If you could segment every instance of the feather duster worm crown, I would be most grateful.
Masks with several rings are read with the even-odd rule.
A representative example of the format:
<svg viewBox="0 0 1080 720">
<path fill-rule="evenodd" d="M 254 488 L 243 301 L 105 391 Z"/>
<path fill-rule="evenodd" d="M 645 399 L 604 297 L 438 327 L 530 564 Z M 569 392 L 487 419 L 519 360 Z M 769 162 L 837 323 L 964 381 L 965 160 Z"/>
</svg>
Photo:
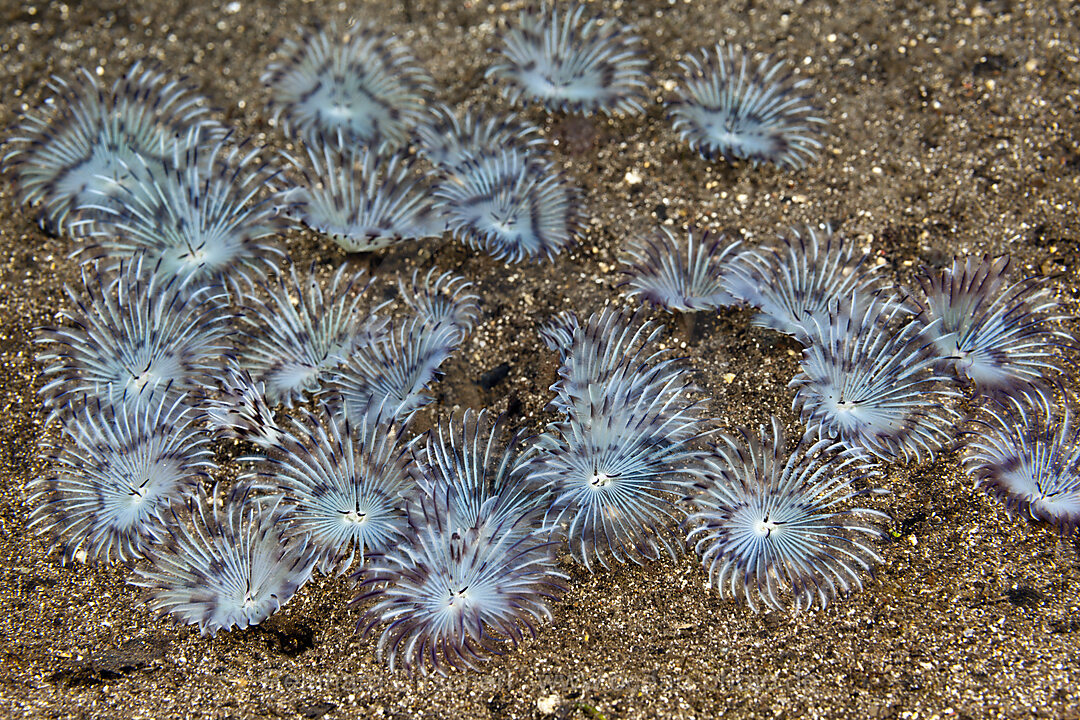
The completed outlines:
<svg viewBox="0 0 1080 720">
<path fill-rule="evenodd" d="M 417 463 L 419 493 L 409 508 L 407 537 L 384 554 L 372 556 L 370 565 L 358 575 L 364 591 L 356 601 L 374 600 L 359 623 L 368 630 L 383 625 L 377 648 L 392 668 L 402 665 L 411 672 L 445 672 L 449 668 L 477 668 L 489 657 L 518 644 L 526 633 L 533 635 L 538 624 L 551 618 L 550 606 L 562 593 L 566 576 L 557 570 L 549 529 L 536 522 L 541 502 L 534 497 L 527 477 L 519 471 L 522 461 L 516 435 L 504 446 L 500 422 L 490 423 L 484 415 L 466 414 L 430 435 Z"/>
<path fill-rule="evenodd" d="M 176 278 L 190 287 L 223 285 L 232 292 L 242 293 L 262 281 L 284 255 L 276 240 L 288 225 L 284 217 L 278 213 L 278 197 L 274 184 L 279 169 L 263 159 L 262 150 L 243 143 L 234 144 L 230 136 L 214 141 L 195 127 L 184 142 L 174 143 L 171 162 L 139 159 L 141 176 L 148 178 L 134 189 L 123 189 L 115 203 L 84 205 L 93 213 L 78 223 L 79 232 L 87 235 L 90 241 L 75 253 L 84 260 L 97 260 L 111 267 L 134 255 L 145 254 L 157 273 Z"/>
<path fill-rule="evenodd" d="M 303 184 L 288 195 L 295 203 L 288 211 L 309 227 L 327 235 L 348 252 L 368 252 L 382 249 L 406 240 L 441 235 L 442 226 L 433 213 L 412 162 L 403 153 L 381 156 L 370 150 L 336 149 L 321 139 L 306 144 L 307 162 L 290 158 L 290 162 L 302 172 Z"/>
<path fill-rule="evenodd" d="M 688 543 L 693 543 L 709 575 L 710 582 L 723 595 L 744 599 L 755 612 L 760 604 L 781 610 L 790 602 L 796 610 L 827 605 L 832 599 L 862 587 L 862 575 L 881 559 L 868 542 L 882 533 L 876 522 L 888 518 L 882 512 L 850 505 L 853 499 L 868 493 L 855 487 L 876 476 L 877 468 L 857 452 L 846 451 L 830 441 L 802 441 L 788 454 L 783 429 L 778 419 L 773 415 L 770 429 L 762 427 L 759 435 L 745 429 L 735 434 L 722 433 L 711 455 L 706 459 L 704 492 L 694 499 L 700 509 L 688 518 Z"/>
<path fill-rule="evenodd" d="M 502 59 L 487 70 L 487 76 L 498 78 L 506 83 L 505 95 L 513 102 L 524 99 L 539 102 L 552 111 L 641 113 L 648 83 L 646 72 L 648 62 L 643 56 L 640 39 L 630 27 L 596 17 L 585 18 L 586 5 L 573 3 L 561 11 L 558 4 L 544 4 L 520 12 L 517 25 L 506 33 L 501 51 Z"/>
<path fill-rule="evenodd" d="M 75 212 L 84 206 L 105 204 L 114 209 L 124 205 L 123 196 L 139 194 L 139 185 L 147 179 L 139 170 L 173 160 L 175 143 L 182 142 L 181 154 L 188 149 L 189 130 L 203 130 L 202 138 L 220 138 L 226 133 L 223 127 L 211 119 L 204 99 L 183 81 L 169 79 L 165 72 L 138 61 L 108 88 L 103 88 L 98 78 L 84 68 L 72 82 L 55 76 L 47 86 L 53 95 L 42 106 L 27 113 L 5 145 L 1 163 L 12 171 L 21 201 L 38 208 L 42 224 L 64 233 Z"/>
<path fill-rule="evenodd" d="M 128 263 L 122 263 L 115 273 L 101 272 L 91 265 L 82 269 L 82 291 L 65 288 L 73 308 L 59 313 L 64 322 L 59 327 L 39 329 L 36 341 L 44 346 L 37 359 L 44 365 L 47 381 L 40 391 L 53 419 L 63 411 L 65 404 L 79 398 L 95 398 L 105 404 L 132 404 L 144 393 L 160 392 L 175 395 L 208 389 L 220 359 L 230 348 L 227 340 L 231 315 L 225 304 L 225 292 L 219 287 L 208 287 L 190 291 L 176 279 L 162 278 L 139 257 Z"/>
<path fill-rule="evenodd" d="M 367 147 L 380 152 L 392 150 L 404 144 L 411 130 L 427 116 L 427 98 L 432 91 L 430 76 L 416 61 L 403 43 L 388 33 L 372 26 L 353 25 L 342 32 L 332 25 L 324 30 L 301 30 L 299 38 L 288 38 L 277 52 L 279 59 L 270 64 L 262 78 L 269 91 L 275 120 L 279 120 L 287 133 L 294 137 L 324 137 L 338 148 Z"/>
<path fill-rule="evenodd" d="M 146 589 L 150 606 L 164 614 L 169 613 L 183 624 L 198 624 L 202 634 L 213 636 L 220 630 L 242 629 L 259 624 L 285 604 L 310 577 L 316 558 L 305 538 L 289 540 L 283 536 L 283 524 L 289 510 L 278 498 L 255 497 L 248 486 L 239 486 L 219 501 L 217 487 L 208 495 L 200 485 L 198 494 L 189 500 L 187 512 L 175 512 L 166 541 L 148 548 L 146 555 L 149 564 L 137 566 L 130 583 Z"/>
<path fill-rule="evenodd" d="M 274 443 L 266 448 L 266 457 L 255 458 L 257 472 L 246 479 L 253 484 L 265 485 L 282 494 L 291 508 L 284 535 L 300 543 L 305 536 L 319 559 L 318 568 L 324 572 L 347 572 L 358 554 L 362 565 L 366 553 L 384 551 L 404 535 L 406 523 L 405 505 L 413 484 L 409 475 L 409 444 L 387 424 L 352 423 L 347 415 L 325 411 L 318 414 L 306 413 L 289 421 Z"/>
<path fill-rule="evenodd" d="M 865 256 L 855 245 L 828 227 L 821 231 L 809 226 L 801 230 L 796 228 L 778 237 L 777 241 L 739 254 L 732 263 L 727 279 L 730 290 L 737 298 L 760 310 L 753 323 L 793 336 L 806 345 L 819 324 L 824 327 L 828 322 L 830 310 L 840 308 L 852 315 L 864 310 L 877 289 L 874 273 L 863 266 Z"/>
<path fill-rule="evenodd" d="M 1022 393 L 988 401 L 976 416 L 971 432 L 966 434 L 964 464 L 980 486 L 1004 503 L 1009 513 L 1016 513 L 1054 525 L 1065 536 L 1072 535 L 1080 524 L 1080 423 L 1077 419 L 1076 400 L 1072 394 L 1061 394 L 1061 402 L 1056 402 L 1043 393 Z"/>
<path fill-rule="evenodd" d="M 548 336 L 553 343 L 570 342 L 562 351 L 561 379 L 553 388 L 558 394 L 552 404 L 568 416 L 565 420 L 552 423 L 538 439 L 533 471 L 538 481 L 551 487 L 554 496 L 545 522 L 565 526 L 565 536 L 575 557 L 590 569 L 594 561 L 607 566 L 609 559 L 622 563 L 654 560 L 662 553 L 674 556 L 679 550 L 676 531 L 683 514 L 676 501 L 688 494 L 697 481 L 698 443 L 705 431 L 700 405 L 689 396 L 692 390 L 686 368 L 652 345 L 660 329 L 623 313 L 606 310 L 589 318 L 586 325 L 555 326 Z"/>
<path fill-rule="evenodd" d="M 715 309 L 738 302 L 728 290 L 727 276 L 731 273 L 731 262 L 741 245 L 741 241 L 727 242 L 723 234 L 715 235 L 691 228 L 678 237 L 668 228 L 661 226 L 656 234 L 636 236 L 628 243 L 620 260 L 627 275 L 628 297 L 637 297 L 673 312 L 690 312 Z"/>
<path fill-rule="evenodd" d="M 669 103 L 669 113 L 674 129 L 705 159 L 747 160 L 755 166 L 768 161 L 787 169 L 800 169 L 815 159 L 822 145 L 819 135 L 824 121 L 812 99 L 802 92 L 809 81 L 792 79 L 784 70 L 784 63 L 767 58 L 756 64 L 741 51 L 718 44 L 713 50 L 705 49 L 681 62 L 683 77 L 675 99 Z"/>
<path fill-rule="evenodd" d="M 384 321 L 373 312 L 364 315 L 359 306 L 369 282 L 365 272 L 347 273 L 345 264 L 339 268 L 324 291 L 313 262 L 307 273 L 302 274 L 290 265 L 288 276 L 279 275 L 276 282 L 266 288 L 266 298 L 248 297 L 248 306 L 242 315 L 244 344 L 240 354 L 241 365 L 250 370 L 254 378 L 265 383 L 267 401 L 272 403 L 283 402 L 290 407 L 307 393 L 320 390 L 328 377 L 328 372 L 352 356 L 358 348 L 368 346 L 382 335 Z"/>
<path fill-rule="evenodd" d="M 981 258 L 956 259 L 951 267 L 938 273 L 924 272 L 917 277 L 926 307 L 926 322 L 939 321 L 935 341 L 939 354 L 946 359 L 959 376 L 972 382 L 981 392 L 1010 394 L 1045 388 L 1044 378 L 1060 373 L 1062 360 L 1053 350 L 1073 344 L 1074 339 L 1057 324 L 1066 317 L 1052 297 L 1045 278 L 1031 277 L 1012 284 L 1007 283 L 1006 274 L 1011 263 L 1008 256 L 993 258 L 985 256 Z"/>
<path fill-rule="evenodd" d="M 928 461 L 953 442 L 955 424 L 961 419 L 955 405 L 958 394 L 947 377 L 936 370 L 938 363 L 932 341 L 934 327 L 906 318 L 906 311 L 889 299 L 874 298 L 861 309 L 854 298 L 845 308 L 833 307 L 827 326 L 815 321 L 815 330 L 804 353 L 799 372 L 788 385 L 796 390 L 793 409 L 799 409 L 808 434 L 816 434 L 820 439 L 833 438 L 853 449 L 862 449 L 885 460 Z"/>
<path fill-rule="evenodd" d="M 29 525 L 50 536 L 63 548 L 65 561 L 82 551 L 88 558 L 125 561 L 140 557 L 168 535 L 167 524 L 171 506 L 182 502 L 214 466 L 208 438 L 201 430 L 186 396 L 144 393 L 129 405 L 112 406 L 95 399 L 77 402 L 67 409 L 60 443 L 50 456 L 51 474 L 31 481 L 28 486 L 30 503 L 35 506 Z"/>
<path fill-rule="evenodd" d="M 500 261 L 517 262 L 527 259 L 551 259 L 574 241 L 578 232 L 578 201 L 576 193 L 552 164 L 533 157 L 511 146 L 493 154 L 486 154 L 469 160 L 439 183 L 435 189 L 436 209 L 442 211 L 449 229 L 469 245 L 488 253 Z"/>
</svg>

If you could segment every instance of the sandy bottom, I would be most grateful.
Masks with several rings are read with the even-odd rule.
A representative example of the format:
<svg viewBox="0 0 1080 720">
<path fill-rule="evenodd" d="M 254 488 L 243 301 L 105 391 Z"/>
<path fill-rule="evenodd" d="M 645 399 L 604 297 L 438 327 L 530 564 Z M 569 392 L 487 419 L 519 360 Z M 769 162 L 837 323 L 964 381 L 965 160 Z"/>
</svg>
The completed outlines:
<svg viewBox="0 0 1080 720">
<path fill-rule="evenodd" d="M 375 642 L 353 632 L 359 613 L 346 605 L 353 592 L 341 578 L 317 578 L 261 628 L 208 638 L 150 614 L 120 566 L 64 566 L 28 528 L 24 483 L 47 470 L 35 447 L 46 431 L 36 391 L 43 382 L 34 358 L 33 330 L 69 304 L 61 289 L 78 278 L 69 240 L 42 232 L 6 183 L 0 187 L 0 416 L 0 713 L 4 716 L 530 718 L 757 717 L 1078 717 L 1080 542 L 1006 515 L 1001 506 L 975 488 L 952 454 L 926 466 L 892 466 L 884 482 L 891 537 L 878 547 L 885 560 L 864 590 L 819 612 L 757 615 L 707 588 L 695 557 L 589 574 L 565 558 L 571 587 L 538 637 L 479 672 L 423 680 L 390 673 L 374 655 Z M 525 111 L 558 145 L 555 156 L 583 189 L 586 220 L 581 244 L 552 263 L 504 266 L 445 239 L 352 258 L 308 232 L 295 232 L 283 241 L 295 261 L 332 267 L 346 260 L 388 278 L 435 264 L 476 281 L 484 305 L 481 323 L 461 349 L 416 426 L 420 431 L 457 406 L 510 411 L 512 423 L 537 430 L 554 416 L 544 412 L 556 364 L 534 332 L 554 312 L 569 308 L 584 316 L 619 298 L 618 250 L 626 238 L 664 221 L 700 223 L 756 242 L 792 225 L 830 223 L 868 248 L 889 276 L 906 283 L 919 265 L 942 266 L 958 253 L 1012 253 L 1021 272 L 1058 273 L 1064 298 L 1075 307 L 1080 149 L 1080 6 L 1069 2 L 736 3 L 630 0 L 613 11 L 639 26 L 653 58 L 654 100 L 643 117 L 583 120 Z M 101 67 L 109 82 L 137 59 L 155 59 L 192 79 L 241 133 L 282 150 L 289 144 L 269 120 L 260 76 L 273 50 L 300 25 L 364 17 L 399 33 L 434 74 L 440 100 L 481 111 L 506 107 L 483 76 L 497 32 L 520 6 L 468 2 L 342 3 L 248 0 L 190 10 L 181 2 L 16 3 L 0 2 L 0 128 L 15 123 L 21 108 L 42 102 L 48 77 Z M 671 131 L 659 100 L 670 96 L 680 56 L 720 40 L 785 57 L 810 81 L 832 125 L 820 161 L 801 173 L 710 163 L 697 158 Z M 798 345 L 751 324 L 749 311 L 732 311 L 698 321 L 691 337 L 679 322 L 661 315 L 724 426 L 759 425 L 775 412 L 794 428 L 787 383 L 797 369 Z M 506 378 L 486 389 L 480 376 L 505 364 Z"/>
</svg>

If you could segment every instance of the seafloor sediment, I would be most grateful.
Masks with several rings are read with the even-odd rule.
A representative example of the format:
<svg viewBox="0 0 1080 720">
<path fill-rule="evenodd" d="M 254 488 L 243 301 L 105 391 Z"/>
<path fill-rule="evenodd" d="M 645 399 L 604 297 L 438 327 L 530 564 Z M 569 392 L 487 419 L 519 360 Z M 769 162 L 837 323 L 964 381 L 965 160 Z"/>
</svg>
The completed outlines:
<svg viewBox="0 0 1080 720">
<path fill-rule="evenodd" d="M 208 638 L 149 613 L 119 566 L 63 565 L 27 527 L 26 481 L 45 471 L 37 443 L 50 437 L 37 395 L 42 379 L 34 361 L 33 332 L 69 303 L 62 286 L 78 281 L 69 239 L 44 233 L 5 181 L 0 187 L 0 369 L 3 375 L 0 485 L 0 715 L 35 717 L 607 717 L 1075 717 L 1079 716 L 1080 541 L 1005 514 L 1001 505 L 973 486 L 952 453 L 927 466 L 893 466 L 885 480 L 891 535 L 879 548 L 884 560 L 863 591 L 809 614 L 756 614 L 708 589 L 696 557 L 589 574 L 564 557 L 571 587 L 537 637 L 480 672 L 417 680 L 389 672 L 374 656 L 375 639 L 354 632 L 358 611 L 345 605 L 353 593 L 343 578 L 319 576 L 262 627 Z M 955 254 L 1010 253 L 1018 272 L 1052 274 L 1063 302 L 1076 313 L 1080 177 L 1080 6 L 1072 2 L 894 3 L 757 2 L 729 3 L 644 0 L 610 3 L 605 11 L 638 25 L 653 60 L 651 101 L 644 116 L 589 120 L 530 109 L 523 113 L 557 143 L 554 156 L 583 190 L 584 229 L 580 245 L 549 262 L 505 266 L 446 237 L 354 258 L 310 232 L 292 231 L 284 241 L 293 260 L 332 267 L 345 261 L 387 277 L 434 264 L 474 280 L 482 305 L 482 318 L 435 387 L 436 401 L 417 418 L 420 431 L 456 407 L 492 408 L 533 431 L 543 426 L 556 364 L 535 329 L 560 309 L 586 315 L 621 298 L 618 249 L 627 237 L 663 222 L 693 222 L 757 241 L 793 225 L 829 223 L 860 243 L 901 283 L 922 265 L 942 268 Z M 484 75 L 498 32 L 523 3 L 166 2 L 0 3 L 0 128 L 47 97 L 46 80 L 86 66 L 111 81 L 137 59 L 152 59 L 195 82 L 239 133 L 284 151 L 290 145 L 269 120 L 261 74 L 278 44 L 299 26 L 362 18 L 398 32 L 435 77 L 439 100 L 482 113 L 505 105 Z M 818 162 L 798 172 L 703 161 L 675 136 L 662 110 L 681 56 L 721 40 L 788 59 L 810 81 L 831 125 Z M 731 309 L 687 329 L 659 313 L 724 425 L 760 425 L 774 412 L 795 428 L 787 382 L 797 370 L 799 345 L 750 323 L 751 311 Z M 491 388 L 480 377 L 506 364 L 507 376 Z"/>
</svg>

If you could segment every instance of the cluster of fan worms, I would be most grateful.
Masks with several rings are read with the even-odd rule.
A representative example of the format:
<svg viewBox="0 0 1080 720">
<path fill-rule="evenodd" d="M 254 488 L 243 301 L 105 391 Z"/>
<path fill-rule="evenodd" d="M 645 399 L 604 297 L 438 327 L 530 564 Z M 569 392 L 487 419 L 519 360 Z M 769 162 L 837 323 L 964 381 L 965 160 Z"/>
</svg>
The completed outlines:
<svg viewBox="0 0 1080 720">
<path fill-rule="evenodd" d="M 909 291 L 884 282 L 861 248 L 828 227 L 794 229 L 756 247 L 693 228 L 631 238 L 622 249 L 625 296 L 686 317 L 744 306 L 756 308 L 755 324 L 789 335 L 805 348 L 790 387 L 806 433 L 792 445 L 776 416 L 760 428 L 720 429 L 686 362 L 661 346 L 662 326 L 640 310 L 557 314 L 539 332 L 559 363 L 548 426 L 531 438 L 484 411 L 460 411 L 418 437 L 409 428 L 447 361 L 482 318 L 481 298 L 468 278 L 434 269 L 398 279 L 395 300 L 379 302 L 368 273 L 292 265 L 279 240 L 295 224 L 329 237 L 350 253 L 448 234 L 502 262 L 554 259 L 580 233 L 581 197 L 555 164 L 541 130 L 512 114 L 487 118 L 437 105 L 431 77 L 398 38 L 371 25 L 305 30 L 283 44 L 263 76 L 273 119 L 299 151 L 278 155 L 236 138 L 193 87 L 139 62 L 107 88 L 92 74 L 50 82 L 48 103 L 28 111 L 4 142 L 3 169 L 46 229 L 69 236 L 82 274 L 55 326 L 38 330 L 42 401 L 51 427 L 47 473 L 28 482 L 30 525 L 59 547 L 63 558 L 123 562 L 152 607 L 211 633 L 258 624 L 285 603 L 316 572 L 351 576 L 362 629 L 379 633 L 377 650 L 390 664 L 418 672 L 477 667 L 548 620 L 569 579 L 557 562 L 563 547 L 588 570 L 696 551 L 714 588 L 757 609 L 822 607 L 862 585 L 889 517 L 881 508 L 883 463 L 929 461 L 960 442 L 967 471 L 1010 509 L 1072 534 L 1080 516 L 1077 406 L 1060 382 L 1073 340 L 1046 278 L 1008 280 L 1009 258 L 966 258 L 942 270 L 924 269 Z M 778 62 L 719 45 L 688 55 L 668 112 L 675 131 L 704 158 L 799 169 L 816 158 L 825 121 L 806 88 Z M 512 21 L 486 77 L 502 83 L 508 103 L 538 103 L 553 113 L 640 114 L 649 102 L 649 62 L 635 30 L 576 3 L 529 8 Z M 240 476 L 227 487 L 217 483 L 214 446 L 222 437 L 241 440 Z"/>
</svg>

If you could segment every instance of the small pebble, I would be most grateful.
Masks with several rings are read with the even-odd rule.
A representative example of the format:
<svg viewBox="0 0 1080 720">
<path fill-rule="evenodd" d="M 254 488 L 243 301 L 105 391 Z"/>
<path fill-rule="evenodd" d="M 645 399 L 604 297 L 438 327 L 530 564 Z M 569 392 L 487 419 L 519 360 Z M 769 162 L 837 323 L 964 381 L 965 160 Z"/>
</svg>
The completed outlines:
<svg viewBox="0 0 1080 720">
<path fill-rule="evenodd" d="M 543 715 L 553 715 L 558 708 L 562 698 L 557 694 L 551 694 L 537 699 L 536 703 L 538 711 Z"/>
</svg>

